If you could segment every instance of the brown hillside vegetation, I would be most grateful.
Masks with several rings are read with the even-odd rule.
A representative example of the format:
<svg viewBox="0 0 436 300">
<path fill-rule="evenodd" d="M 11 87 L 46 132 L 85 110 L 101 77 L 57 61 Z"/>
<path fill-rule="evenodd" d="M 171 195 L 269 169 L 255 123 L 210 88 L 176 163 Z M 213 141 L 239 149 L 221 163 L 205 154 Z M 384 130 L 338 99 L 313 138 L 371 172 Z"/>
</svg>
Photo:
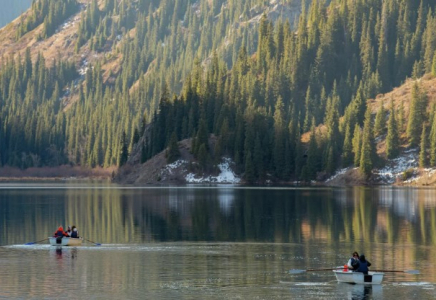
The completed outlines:
<svg viewBox="0 0 436 300">
<path fill-rule="evenodd" d="M 100 61 L 103 73 L 103 78 L 104 82 L 111 81 L 114 75 L 118 74 L 120 70 L 120 54 L 112 52 L 112 44 L 105 48 L 105 52 L 99 52 L 91 51 L 89 47 L 89 42 L 82 46 L 76 54 L 75 49 L 78 29 L 81 19 L 81 14 L 86 11 L 91 0 L 77 0 L 81 5 L 79 11 L 63 22 L 52 36 L 41 40 L 37 38 L 43 29 L 42 24 L 33 30 L 27 33 L 17 41 L 16 38 L 16 31 L 22 19 L 25 20 L 31 12 L 27 11 L 8 25 L 0 30 L 0 64 L 5 60 L 13 58 L 24 57 L 26 49 L 29 48 L 33 62 L 40 53 L 44 56 L 47 66 L 51 66 L 53 62 L 61 60 L 74 62 L 79 72 L 83 72 L 88 66 Z M 64 104 L 66 108 L 77 99 L 77 93 L 73 92 L 70 96 L 64 99 Z M 120 42 L 117 38 L 113 43 L 117 43 L 115 49 Z M 104 2 L 101 0 L 98 2 L 101 8 Z M 133 33 L 128 33 L 130 37 Z"/>
<path fill-rule="evenodd" d="M 390 92 L 385 94 L 380 94 L 374 99 L 368 99 L 367 104 L 370 108 L 374 116 L 380 108 L 380 104 L 383 103 L 384 109 L 389 110 L 391 101 L 393 99 L 395 109 L 398 110 L 402 101 L 404 108 L 405 125 L 407 125 L 410 104 L 412 97 L 412 90 L 413 86 L 416 82 L 427 92 L 428 98 L 428 106 L 429 108 L 436 103 L 436 78 L 430 74 L 427 74 L 421 78 L 416 80 L 412 79 L 408 79 L 403 85 L 395 88 Z M 325 137 L 328 128 L 323 124 L 319 124 L 316 129 L 316 133 L 317 137 L 321 138 Z M 385 142 L 383 138 L 378 142 L 377 151 L 379 155 L 384 155 L 385 149 Z M 301 141 L 306 145 L 310 140 L 311 133 L 307 132 L 301 135 Z M 403 133 L 402 139 L 403 143 L 402 147 L 407 147 L 407 142 Z M 402 131 L 406 131 L 404 127 Z"/>
<path fill-rule="evenodd" d="M 429 74 L 427 74 L 421 78 L 416 80 L 412 79 L 408 79 L 404 84 L 399 87 L 394 88 L 391 92 L 384 94 L 378 95 L 375 99 L 371 99 L 367 102 L 373 113 L 376 113 L 380 107 L 380 103 L 383 102 L 384 108 L 388 110 L 390 106 L 391 99 L 393 99 L 395 108 L 399 109 L 401 101 L 403 102 L 405 114 L 405 119 L 407 120 L 411 98 L 411 94 L 413 86 L 416 82 L 427 92 L 429 103 L 429 107 L 436 102 L 436 78 Z"/>
</svg>

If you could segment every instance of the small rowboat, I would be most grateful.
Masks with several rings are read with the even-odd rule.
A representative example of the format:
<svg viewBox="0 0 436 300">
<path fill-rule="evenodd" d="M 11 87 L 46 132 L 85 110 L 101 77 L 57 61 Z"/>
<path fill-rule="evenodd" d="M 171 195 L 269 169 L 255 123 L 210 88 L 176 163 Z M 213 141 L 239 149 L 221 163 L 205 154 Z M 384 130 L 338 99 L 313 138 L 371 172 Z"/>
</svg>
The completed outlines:
<svg viewBox="0 0 436 300">
<path fill-rule="evenodd" d="M 59 239 L 60 238 L 54 237 L 49 237 L 49 239 L 50 245 L 55 246 L 81 246 L 83 241 L 83 238 L 79 238 L 63 237 Z"/>
<path fill-rule="evenodd" d="M 381 283 L 383 279 L 384 273 L 380 272 L 368 272 L 368 275 L 365 275 L 365 274 L 361 272 L 357 272 L 340 270 L 333 270 L 338 281 L 338 282 L 342 282 L 356 284 L 381 284 Z"/>
</svg>

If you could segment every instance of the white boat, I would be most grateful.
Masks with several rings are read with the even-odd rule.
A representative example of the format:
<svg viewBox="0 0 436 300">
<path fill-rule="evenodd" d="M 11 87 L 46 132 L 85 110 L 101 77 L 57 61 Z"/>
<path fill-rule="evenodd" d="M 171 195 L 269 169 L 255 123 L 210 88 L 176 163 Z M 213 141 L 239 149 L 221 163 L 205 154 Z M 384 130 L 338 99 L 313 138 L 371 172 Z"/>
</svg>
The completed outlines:
<svg viewBox="0 0 436 300">
<path fill-rule="evenodd" d="M 60 239 L 59 239 L 56 237 L 49 237 L 49 239 L 50 245 L 55 246 L 81 246 L 83 241 L 83 238 L 79 238 L 63 237 Z"/>
<path fill-rule="evenodd" d="M 333 270 L 338 281 L 339 282 L 351 283 L 356 284 L 381 284 L 381 283 L 383 279 L 384 273 L 380 272 L 368 272 L 368 275 L 363 274 L 365 273 L 359 272 L 355 272 L 347 270 L 348 271 L 340 270 Z"/>
</svg>

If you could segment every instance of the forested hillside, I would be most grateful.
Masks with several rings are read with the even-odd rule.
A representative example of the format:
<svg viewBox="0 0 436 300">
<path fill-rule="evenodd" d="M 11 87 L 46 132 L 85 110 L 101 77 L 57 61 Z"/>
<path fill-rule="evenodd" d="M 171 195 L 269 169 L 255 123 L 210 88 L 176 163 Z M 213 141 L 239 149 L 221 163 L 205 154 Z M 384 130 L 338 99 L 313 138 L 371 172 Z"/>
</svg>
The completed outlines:
<svg viewBox="0 0 436 300">
<path fill-rule="evenodd" d="M 398 86 L 409 77 L 419 78 L 425 73 L 436 72 L 435 1 L 389 0 L 281 1 L 248 0 L 244 1 L 134 0 L 40 0 L 34 2 L 30 11 L 0 33 L 2 59 L 0 73 L 1 164 L 22 167 L 68 164 L 106 167 L 125 163 L 134 144 L 140 143 L 143 162 L 170 145 L 174 148 L 178 140 L 194 136 L 192 149 L 202 171 L 210 168 L 223 156 L 231 157 L 247 181 L 263 180 L 267 175 L 282 180 L 299 179 L 310 180 L 333 173 L 337 168 L 355 164 L 366 174 L 383 161 L 375 152 L 375 136 L 387 134 L 401 144 L 419 145 L 429 139 L 434 110 L 427 111 L 426 92 L 417 84 L 411 100 L 411 111 L 406 117 L 400 107 L 389 114 L 393 121 L 387 122 L 385 110 L 374 121 L 365 101 Z M 215 148 L 210 150 L 206 139 L 212 133 L 218 138 Z"/>
<path fill-rule="evenodd" d="M 23 12 L 27 10 L 32 2 L 32 0 L 0 0 L 0 28 L 4 26 L 16 18 Z"/>
<path fill-rule="evenodd" d="M 236 62 L 230 72 L 217 57 L 204 70 L 198 66 L 187 81 L 183 95 L 174 99 L 164 96 L 160 103 L 159 114 L 155 116 L 150 133 L 146 135 L 143 157 L 143 162 L 169 145 L 169 153 L 173 153 L 174 141 L 193 136 L 192 150 L 203 170 L 223 155 L 232 157 L 247 181 L 263 180 L 269 174 L 283 180 L 300 179 L 307 181 L 325 178 L 339 167 L 358 166 L 362 174 L 368 176 L 374 167 L 383 164 L 383 158 L 395 158 L 400 152 L 402 144 L 413 147 L 419 146 L 422 153 L 421 166 L 436 165 L 436 123 L 434 106 L 428 111 L 427 91 L 416 81 L 409 101 L 396 108 L 390 104 L 389 121 L 385 109 L 380 109 L 374 119 L 365 101 L 404 83 L 407 77 L 420 78 L 426 71 L 436 75 L 435 3 L 431 1 L 334 1 L 328 7 L 316 0 L 307 12 L 303 12 L 296 32 L 291 32 L 287 23 L 272 24 L 265 16 L 261 21 L 256 56 L 250 57 L 242 46 Z M 380 157 L 376 152 L 376 137 L 386 138 L 386 156 Z M 219 137 L 215 149 L 208 149 L 208 133 L 213 133 Z M 310 141 L 304 141 L 300 135 L 309 131 Z M 410 105 L 408 116 L 404 115 L 404 105 Z"/>
<path fill-rule="evenodd" d="M 243 42 L 253 53 L 256 49 L 258 20 L 264 11 L 275 19 L 286 16 L 291 19 L 299 15 L 301 8 L 298 1 L 286 1 L 264 5 L 264 1 L 256 0 L 231 2 L 206 0 L 194 2 L 183 0 L 172 1 L 94 0 L 41 0 L 33 2 L 31 10 L 17 21 L 0 32 L 2 63 L 0 77 L 0 85 L 2 112 L 0 116 L 2 127 L 1 163 L 24 168 L 34 166 L 55 165 L 59 162 L 90 166 L 109 166 L 118 164 L 123 143 L 131 147 L 135 130 L 139 130 L 144 119 L 147 123 L 155 110 L 165 83 L 175 94 L 180 91 L 185 78 L 197 61 L 206 64 L 215 49 L 226 64 L 231 67 Z M 77 73 L 55 75 L 54 70 L 61 64 L 68 65 L 74 64 Z M 27 45 L 33 64 L 25 61 Z M 35 94 L 33 88 L 36 84 L 40 92 Z M 38 71 L 43 69 L 41 65 L 46 65 L 46 72 Z M 26 95 L 34 95 L 26 101 Z"/>
</svg>

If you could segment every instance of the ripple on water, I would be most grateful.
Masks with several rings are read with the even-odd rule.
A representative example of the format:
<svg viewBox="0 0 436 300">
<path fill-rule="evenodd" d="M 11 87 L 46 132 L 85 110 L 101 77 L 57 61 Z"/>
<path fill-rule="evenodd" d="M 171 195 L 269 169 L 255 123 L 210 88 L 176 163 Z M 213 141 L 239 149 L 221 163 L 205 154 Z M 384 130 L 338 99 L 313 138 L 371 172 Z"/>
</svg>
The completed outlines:
<svg viewBox="0 0 436 300">
<path fill-rule="evenodd" d="M 435 284 L 428 282 L 397 282 L 399 283 L 394 283 L 391 285 L 398 286 L 411 286 L 424 287 L 429 289 L 433 289 L 435 288 Z"/>
</svg>

